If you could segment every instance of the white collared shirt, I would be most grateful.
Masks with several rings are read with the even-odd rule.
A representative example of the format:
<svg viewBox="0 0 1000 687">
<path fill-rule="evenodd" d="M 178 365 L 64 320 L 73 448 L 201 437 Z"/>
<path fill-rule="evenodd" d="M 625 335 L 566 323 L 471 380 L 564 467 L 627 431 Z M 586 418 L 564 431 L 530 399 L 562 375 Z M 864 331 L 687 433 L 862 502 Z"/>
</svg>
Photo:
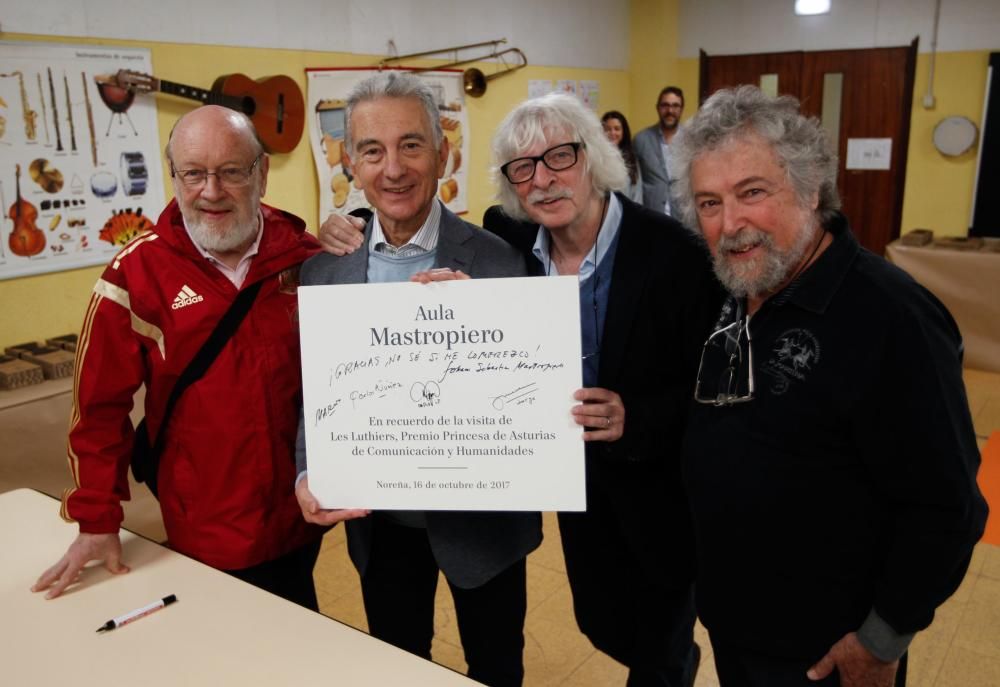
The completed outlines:
<svg viewBox="0 0 1000 687">
<path fill-rule="evenodd" d="M 671 156 L 669 144 L 664 140 L 661 131 L 660 140 L 661 150 L 663 158 L 666 177 L 668 180 L 668 185 L 666 198 L 664 206 L 664 213 L 669 215 L 671 207 L 670 202 L 670 178 Z"/>
</svg>

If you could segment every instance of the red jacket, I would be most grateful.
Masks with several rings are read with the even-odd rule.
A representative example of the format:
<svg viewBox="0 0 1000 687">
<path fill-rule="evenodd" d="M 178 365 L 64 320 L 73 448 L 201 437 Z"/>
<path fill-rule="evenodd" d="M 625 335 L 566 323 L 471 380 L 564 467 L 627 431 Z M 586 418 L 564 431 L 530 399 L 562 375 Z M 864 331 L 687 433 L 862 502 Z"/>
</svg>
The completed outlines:
<svg viewBox="0 0 1000 687">
<path fill-rule="evenodd" d="M 251 310 L 202 379 L 188 387 L 175 405 L 162 453 L 159 476 L 160 505 L 171 547 L 218 569 L 240 569 L 274 559 L 321 535 L 321 529 L 305 524 L 294 496 L 294 453 L 301 389 L 296 290 L 299 265 L 319 248 L 298 217 L 262 205 L 264 232 L 244 286 L 264 281 Z M 134 391 L 146 384 L 145 411 L 151 438 L 158 434 L 165 405 L 173 385 L 238 294 L 231 282 L 199 254 L 186 232 L 175 200 L 161 214 L 155 229 L 134 239 L 114 258 L 96 284 L 86 314 L 78 349 L 68 450 L 75 486 L 63 495 L 63 518 L 79 521 L 81 533 L 116 533 L 123 518 L 120 501 L 130 499 L 127 475 L 134 433 L 129 417 Z"/>
</svg>

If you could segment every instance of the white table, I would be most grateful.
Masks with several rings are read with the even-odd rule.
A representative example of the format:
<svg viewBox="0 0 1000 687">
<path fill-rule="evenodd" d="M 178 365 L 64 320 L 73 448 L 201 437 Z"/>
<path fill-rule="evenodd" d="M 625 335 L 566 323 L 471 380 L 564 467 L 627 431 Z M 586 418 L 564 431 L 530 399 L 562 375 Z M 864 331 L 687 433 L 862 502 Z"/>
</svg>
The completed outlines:
<svg viewBox="0 0 1000 687">
<path fill-rule="evenodd" d="M 478 684 L 455 672 L 409 654 L 326 617 L 304 609 L 136 535 L 122 531 L 125 562 L 133 569 L 128 574 L 113 577 L 101 567 L 87 568 L 79 586 L 55 600 L 45 601 L 43 594 L 32 594 L 28 589 L 43 569 L 55 562 L 76 535 L 77 527 L 59 520 L 56 500 L 33 490 L 19 489 L 0 494 L 0 550 L 4 551 L 0 587 L 0 685 L 102 685 L 118 682 L 148 686 L 211 685 L 297 685 L 390 686 L 394 685 L 447 687 Z M 170 594 L 176 594 L 179 602 L 112 632 L 98 634 L 94 631 L 107 620 Z"/>
</svg>

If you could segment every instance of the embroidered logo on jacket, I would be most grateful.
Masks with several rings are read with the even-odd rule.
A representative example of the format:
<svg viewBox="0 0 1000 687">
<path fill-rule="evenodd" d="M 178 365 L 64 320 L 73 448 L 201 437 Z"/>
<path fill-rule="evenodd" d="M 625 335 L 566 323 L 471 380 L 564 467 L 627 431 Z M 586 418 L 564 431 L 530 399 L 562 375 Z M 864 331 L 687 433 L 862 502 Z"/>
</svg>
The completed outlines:
<svg viewBox="0 0 1000 687">
<path fill-rule="evenodd" d="M 175 310 L 200 302 L 204 300 L 203 296 L 199 295 L 195 291 L 185 284 L 178 293 L 173 302 L 171 307 Z"/>
<path fill-rule="evenodd" d="M 787 391 L 792 380 L 804 381 L 807 375 L 820 360 L 821 347 L 817 339 L 810 331 L 803 329 L 792 329 L 786 331 L 775 339 L 770 357 L 761 369 L 775 378 L 771 388 L 772 393 L 779 395 Z"/>
</svg>

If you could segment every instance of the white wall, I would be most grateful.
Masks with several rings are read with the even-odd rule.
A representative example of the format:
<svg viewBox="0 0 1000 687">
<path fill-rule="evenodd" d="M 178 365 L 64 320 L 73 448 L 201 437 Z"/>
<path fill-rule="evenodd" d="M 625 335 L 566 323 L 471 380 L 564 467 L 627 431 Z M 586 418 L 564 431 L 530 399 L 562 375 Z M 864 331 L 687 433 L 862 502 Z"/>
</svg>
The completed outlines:
<svg viewBox="0 0 1000 687">
<path fill-rule="evenodd" d="M 21 2 L 6 0 L 0 14 L 0 30 L 7 32 L 326 51 L 366 54 L 388 54 L 388 40 L 394 39 L 398 55 L 507 37 L 508 45 L 522 48 L 532 65 L 628 69 L 629 3 L 604 0 L 341 0 L 28 0 Z"/>
<path fill-rule="evenodd" d="M 935 0 L 833 0 L 829 15 L 798 17 L 793 14 L 793 0 L 680 0 L 679 52 L 682 58 L 697 57 L 700 48 L 711 54 L 745 54 L 749 53 L 882 47 L 907 45 L 919 34 L 919 52 L 930 52 Z M 1000 0 L 942 0 L 937 51 L 1000 50 Z"/>
</svg>

